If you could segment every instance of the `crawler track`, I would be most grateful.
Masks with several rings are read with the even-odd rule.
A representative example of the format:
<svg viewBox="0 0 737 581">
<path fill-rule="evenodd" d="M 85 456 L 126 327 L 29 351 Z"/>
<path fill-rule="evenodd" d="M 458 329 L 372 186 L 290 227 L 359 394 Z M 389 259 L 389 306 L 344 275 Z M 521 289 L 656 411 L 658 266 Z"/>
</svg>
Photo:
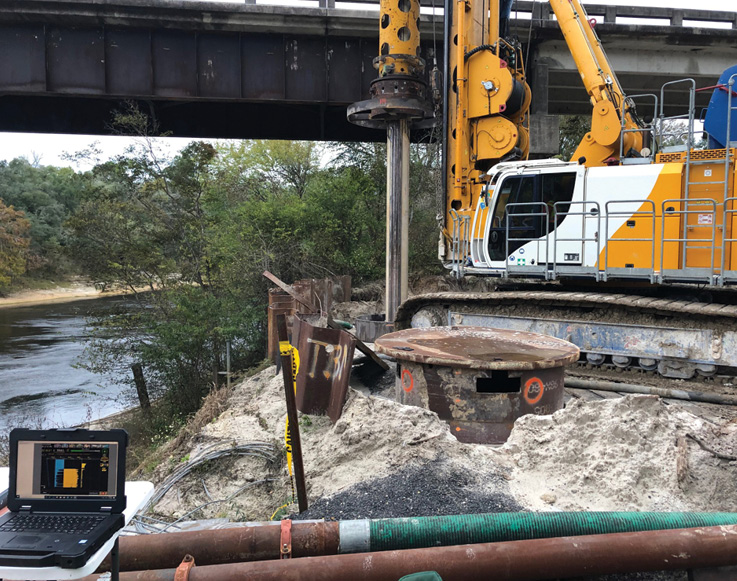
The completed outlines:
<svg viewBox="0 0 737 581">
<path fill-rule="evenodd" d="M 540 290 L 504 290 L 485 293 L 452 292 L 421 295 L 410 298 L 400 307 L 396 320 L 396 329 L 454 324 L 487 326 L 539 332 L 572 341 L 582 350 L 582 362 L 597 367 L 656 371 L 665 377 L 689 380 L 694 377 L 723 378 L 737 375 L 737 305 L 700 303 L 681 299 L 641 296 L 621 293 L 575 292 Z"/>
</svg>

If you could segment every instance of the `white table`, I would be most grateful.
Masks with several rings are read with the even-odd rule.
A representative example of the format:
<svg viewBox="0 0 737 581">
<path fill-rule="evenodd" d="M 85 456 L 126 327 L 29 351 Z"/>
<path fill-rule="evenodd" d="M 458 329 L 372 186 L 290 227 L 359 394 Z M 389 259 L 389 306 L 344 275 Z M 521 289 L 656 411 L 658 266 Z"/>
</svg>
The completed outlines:
<svg viewBox="0 0 737 581">
<path fill-rule="evenodd" d="M 9 467 L 0 467 L 0 493 L 8 488 L 9 478 Z"/>
<path fill-rule="evenodd" d="M 107 554 L 115 548 L 117 553 L 117 543 L 120 530 L 118 530 L 87 562 L 83 567 L 76 569 L 68 569 L 57 567 L 0 567 L 0 579 L 5 580 L 38 581 L 53 580 L 60 581 L 65 580 L 78 579 L 94 573 Z M 127 499 L 127 505 L 124 512 L 125 524 L 128 524 L 141 507 L 152 497 L 154 490 L 153 483 L 145 481 L 133 481 L 125 483 L 125 491 Z M 0 490 L 4 490 L 7 486 L 8 480 L 8 468 L 0 468 Z"/>
</svg>

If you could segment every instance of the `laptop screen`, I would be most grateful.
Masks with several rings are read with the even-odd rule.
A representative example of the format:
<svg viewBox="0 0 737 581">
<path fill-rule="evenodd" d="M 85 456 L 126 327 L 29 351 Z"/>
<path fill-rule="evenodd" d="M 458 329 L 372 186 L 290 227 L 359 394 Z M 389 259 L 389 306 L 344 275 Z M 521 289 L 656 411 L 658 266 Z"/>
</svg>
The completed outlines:
<svg viewBox="0 0 737 581">
<path fill-rule="evenodd" d="M 20 498 L 55 500 L 102 499 L 116 496 L 118 461 L 118 442 L 91 441 L 41 441 L 25 440 L 18 442 L 18 454 L 16 478 L 16 496 Z"/>
<path fill-rule="evenodd" d="M 67 429 L 35 430 L 16 428 L 10 432 L 10 474 L 8 506 L 11 511 L 30 510 L 73 512 L 98 511 L 117 513 L 124 511 L 126 505 L 125 486 L 125 459 L 128 437 L 126 431 L 118 429 L 102 430 Z"/>
</svg>

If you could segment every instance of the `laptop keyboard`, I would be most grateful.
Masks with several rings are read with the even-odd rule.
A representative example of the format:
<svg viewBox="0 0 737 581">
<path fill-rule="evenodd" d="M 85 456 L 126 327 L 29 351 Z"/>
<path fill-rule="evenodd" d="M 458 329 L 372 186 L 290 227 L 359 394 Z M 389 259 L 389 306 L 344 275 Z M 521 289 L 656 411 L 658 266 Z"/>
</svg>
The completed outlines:
<svg viewBox="0 0 737 581">
<path fill-rule="evenodd" d="M 45 532 L 75 534 L 86 534 L 92 531 L 105 517 L 100 515 L 89 516 L 67 515 L 39 515 L 33 514 L 27 515 L 21 514 L 17 514 L 12 517 L 0 527 L 0 532 Z"/>
</svg>

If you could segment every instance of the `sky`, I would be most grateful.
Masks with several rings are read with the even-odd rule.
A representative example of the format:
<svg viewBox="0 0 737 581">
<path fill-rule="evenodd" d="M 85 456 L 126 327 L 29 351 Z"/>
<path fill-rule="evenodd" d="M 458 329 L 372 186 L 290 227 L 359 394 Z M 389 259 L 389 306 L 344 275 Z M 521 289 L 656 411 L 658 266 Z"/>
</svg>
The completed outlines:
<svg viewBox="0 0 737 581">
<path fill-rule="evenodd" d="M 74 162 L 64 157 L 87 149 L 93 145 L 101 151 L 100 159 L 103 160 L 124 153 L 131 143 L 130 138 L 98 136 L 7 133 L 0 132 L 0 160 L 10 160 L 17 157 L 24 157 L 30 161 L 43 165 L 69 166 L 79 170 L 87 169 L 93 164 Z M 697 4 L 692 0 L 593 0 L 590 4 L 623 5 L 633 5 L 680 8 L 696 8 L 704 10 L 713 10 L 737 12 L 737 0 L 699 0 Z M 169 138 L 160 142 L 161 149 L 174 154 L 191 140 Z M 289 0 L 268 0 L 262 3 L 274 4 L 298 4 Z M 186 0 L 193 3 L 204 1 L 239 4 L 233 0 Z M 308 5 L 314 4 L 303 0 L 298 5 Z M 355 6 L 362 9 L 367 9 L 366 3 Z"/>
</svg>

